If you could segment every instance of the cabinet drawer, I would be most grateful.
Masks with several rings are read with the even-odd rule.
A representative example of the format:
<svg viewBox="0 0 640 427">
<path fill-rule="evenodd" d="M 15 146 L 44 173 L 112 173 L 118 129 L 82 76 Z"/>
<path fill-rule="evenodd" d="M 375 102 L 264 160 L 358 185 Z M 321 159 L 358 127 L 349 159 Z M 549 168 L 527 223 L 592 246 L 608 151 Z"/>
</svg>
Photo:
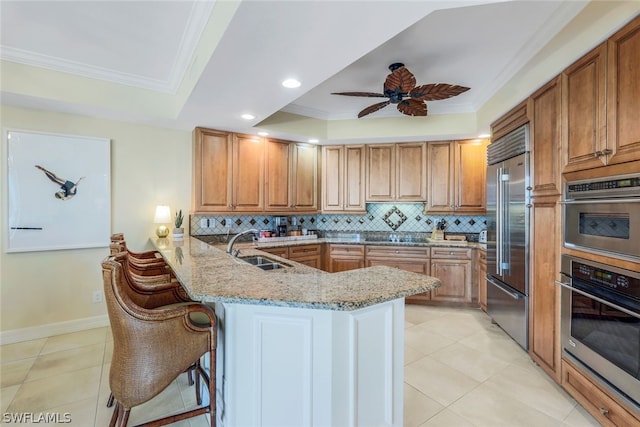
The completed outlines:
<svg viewBox="0 0 640 427">
<path fill-rule="evenodd" d="M 382 246 L 366 246 L 366 254 L 368 258 L 380 257 L 385 258 L 393 257 L 410 258 L 418 258 L 424 260 L 428 259 L 430 256 L 430 248 L 420 247 L 404 247 Z"/>
<path fill-rule="evenodd" d="M 431 247 L 431 258 L 436 258 L 459 259 L 471 259 L 472 252 L 472 248 L 464 248 L 442 247 Z"/>
<path fill-rule="evenodd" d="M 638 425 L 640 421 L 592 382 L 570 363 L 563 359 L 562 362 L 562 386 L 596 418 L 600 422 L 606 426 L 625 426 Z"/>
<path fill-rule="evenodd" d="M 271 248 L 261 248 L 260 250 L 280 257 L 285 258 L 289 258 L 289 248 L 287 247 L 275 247 Z"/>
<path fill-rule="evenodd" d="M 330 244 L 329 250 L 330 256 L 341 256 L 345 255 L 350 256 L 364 256 L 365 250 L 364 245 L 350 245 Z"/>
<path fill-rule="evenodd" d="M 305 257 L 316 256 L 321 254 L 321 244 L 314 244 L 310 245 L 290 246 L 289 249 L 289 258 L 293 260 L 300 257 Z"/>
</svg>

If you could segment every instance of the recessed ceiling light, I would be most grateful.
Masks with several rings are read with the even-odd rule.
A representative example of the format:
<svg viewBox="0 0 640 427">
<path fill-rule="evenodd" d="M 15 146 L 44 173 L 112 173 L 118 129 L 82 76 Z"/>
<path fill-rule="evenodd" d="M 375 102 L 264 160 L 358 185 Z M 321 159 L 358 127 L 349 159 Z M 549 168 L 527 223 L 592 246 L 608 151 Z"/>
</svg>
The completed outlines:
<svg viewBox="0 0 640 427">
<path fill-rule="evenodd" d="M 246 120 L 251 120 L 255 119 L 255 116 L 251 114 L 247 113 L 245 113 L 241 115 L 242 118 Z"/>
<path fill-rule="evenodd" d="M 282 85 L 287 88 L 297 88 L 301 86 L 301 82 L 297 80 L 292 78 L 288 78 L 282 82 Z"/>
<path fill-rule="evenodd" d="M 319 142 L 319 140 L 315 138 L 312 138 L 307 141 L 310 143 L 314 143 L 314 144 Z"/>
<path fill-rule="evenodd" d="M 261 131 L 257 133 L 259 134 L 257 135 L 264 137 L 269 135 L 268 132 Z"/>
</svg>

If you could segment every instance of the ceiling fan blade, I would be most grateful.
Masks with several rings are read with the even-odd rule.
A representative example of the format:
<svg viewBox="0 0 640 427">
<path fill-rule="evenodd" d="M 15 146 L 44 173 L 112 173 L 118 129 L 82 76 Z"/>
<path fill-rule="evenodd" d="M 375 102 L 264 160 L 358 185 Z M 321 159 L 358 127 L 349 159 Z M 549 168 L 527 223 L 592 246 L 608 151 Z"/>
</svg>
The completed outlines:
<svg viewBox="0 0 640 427">
<path fill-rule="evenodd" d="M 408 70 L 403 66 L 396 69 L 389 74 L 386 79 L 384 85 L 384 92 L 409 93 L 416 85 L 416 79 L 414 75 Z"/>
<path fill-rule="evenodd" d="M 436 84 L 430 84 L 418 86 L 412 89 L 408 95 L 413 99 L 423 101 L 441 100 L 456 96 L 468 90 L 470 88 L 462 86 L 440 83 Z"/>
<path fill-rule="evenodd" d="M 415 116 L 427 116 L 427 106 L 425 102 L 413 99 L 405 99 L 397 104 L 397 109 L 402 113 L 406 115 Z"/>
<path fill-rule="evenodd" d="M 383 108 L 391 103 L 390 99 L 389 101 L 385 101 L 375 104 L 372 105 L 364 109 L 358 114 L 358 118 L 360 118 L 364 116 L 379 110 Z"/>
<path fill-rule="evenodd" d="M 336 93 L 332 93 L 330 94 L 348 96 L 369 97 L 386 97 L 386 95 L 380 93 L 364 92 L 340 92 Z"/>
</svg>

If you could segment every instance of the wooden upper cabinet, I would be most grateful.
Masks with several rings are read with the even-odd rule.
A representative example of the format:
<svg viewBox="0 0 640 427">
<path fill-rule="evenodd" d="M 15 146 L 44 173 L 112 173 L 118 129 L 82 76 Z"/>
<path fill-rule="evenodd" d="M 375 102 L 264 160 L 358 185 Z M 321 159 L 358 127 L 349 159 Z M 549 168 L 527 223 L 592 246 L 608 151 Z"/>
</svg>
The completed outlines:
<svg viewBox="0 0 640 427">
<path fill-rule="evenodd" d="M 455 211 L 459 213 L 479 213 L 484 214 L 486 211 L 486 172 L 487 168 L 486 157 L 487 159 L 486 150 L 489 140 L 463 140 L 454 142 L 455 153 L 454 162 L 454 184 L 455 192 L 454 196 L 455 204 Z"/>
<path fill-rule="evenodd" d="M 562 191 L 561 160 L 561 77 L 556 77 L 529 97 L 529 110 L 531 114 L 530 140 L 531 146 L 531 176 L 532 196 L 560 195 Z"/>
<path fill-rule="evenodd" d="M 259 138 L 200 128 L 196 128 L 194 135 L 195 154 L 194 159 L 194 184 L 193 207 L 194 212 L 230 212 L 259 211 L 263 210 L 264 162 L 264 142 Z"/>
<path fill-rule="evenodd" d="M 576 62 L 562 73 L 562 100 L 563 142 L 565 149 L 563 172 L 567 172 L 598 167 L 606 164 L 607 156 L 603 150 L 607 150 L 606 135 L 606 56 L 607 44 L 603 43 Z"/>
<path fill-rule="evenodd" d="M 231 209 L 235 212 L 253 212 L 263 210 L 264 204 L 264 139 L 253 136 L 234 134 L 232 155 L 233 181 L 232 204 Z"/>
<path fill-rule="evenodd" d="M 429 168 L 427 200 L 425 211 L 432 213 L 462 213 L 466 214 L 475 213 L 484 214 L 486 210 L 486 148 L 488 144 L 488 140 L 463 140 L 459 141 L 436 141 L 428 143 L 428 160 Z"/>
<path fill-rule="evenodd" d="M 640 54 L 640 16 L 634 19 L 611 37 L 568 68 L 562 73 L 563 83 L 562 87 L 563 97 L 562 110 L 564 151 L 565 151 L 563 172 L 581 171 L 608 165 L 617 164 L 640 160 Z"/>
<path fill-rule="evenodd" d="M 232 137 L 230 133 L 197 128 L 194 131 L 194 179 L 192 203 L 192 209 L 196 211 L 213 212 L 230 210 L 232 201 L 232 154 Z"/>
<path fill-rule="evenodd" d="M 317 146 L 309 144 L 301 144 L 277 140 L 266 140 L 266 153 L 265 211 L 286 213 L 301 211 L 318 211 L 317 183 Z"/>
<path fill-rule="evenodd" d="M 322 146 L 322 210 L 326 212 L 366 212 L 364 197 L 365 169 L 365 147 L 361 145 L 351 145 L 341 146 Z"/>
<path fill-rule="evenodd" d="M 340 212 L 344 210 L 344 190 L 343 186 L 344 180 L 344 155 L 345 147 L 342 145 L 338 146 L 322 146 L 322 177 L 321 181 L 322 187 L 322 211 L 331 212 Z"/>
<path fill-rule="evenodd" d="M 396 195 L 395 190 L 395 170 L 396 166 L 395 155 L 395 144 L 378 144 L 374 145 L 367 145 L 367 150 L 366 177 L 367 181 L 366 186 L 366 201 L 390 201 L 395 200 Z"/>
<path fill-rule="evenodd" d="M 291 158 L 290 142 L 270 139 L 266 141 L 265 184 L 265 211 L 285 211 L 289 209 L 291 202 L 291 177 L 290 156 Z"/>
<path fill-rule="evenodd" d="M 454 162 L 454 148 L 451 141 L 434 141 L 428 143 L 427 152 L 428 163 L 429 167 L 428 172 L 428 185 L 426 211 L 431 212 L 454 212 L 454 188 L 453 184 Z"/>
<path fill-rule="evenodd" d="M 640 160 L 640 15 L 611 37 L 608 41 L 607 64 L 608 81 L 607 94 L 607 136 L 608 148 L 612 151 L 607 162 L 611 164 Z"/>
<path fill-rule="evenodd" d="M 396 145 L 396 200 L 401 201 L 423 201 L 426 199 L 427 171 L 426 161 L 427 155 L 425 142 L 419 142 L 417 143 L 402 143 Z"/>
<path fill-rule="evenodd" d="M 314 212 L 318 210 L 318 146 L 311 144 L 296 143 L 291 145 L 292 152 L 291 156 L 292 160 L 291 175 L 292 179 L 291 192 L 292 196 L 291 203 L 291 210 L 298 212 Z"/>
<path fill-rule="evenodd" d="M 496 140 L 506 135 L 516 129 L 529 122 L 528 102 L 526 100 L 522 102 L 491 124 L 492 139 Z"/>
<path fill-rule="evenodd" d="M 426 182 L 427 166 L 426 142 L 412 143 L 386 144 L 367 145 L 367 170 L 366 201 L 424 201 L 426 197 Z"/>
</svg>

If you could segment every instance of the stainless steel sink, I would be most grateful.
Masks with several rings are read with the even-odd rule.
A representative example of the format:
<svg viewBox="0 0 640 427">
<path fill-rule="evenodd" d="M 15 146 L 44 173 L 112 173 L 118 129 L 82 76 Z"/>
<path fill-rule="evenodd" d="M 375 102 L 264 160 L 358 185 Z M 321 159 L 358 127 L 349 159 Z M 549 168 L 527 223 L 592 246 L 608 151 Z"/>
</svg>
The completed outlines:
<svg viewBox="0 0 640 427">
<path fill-rule="evenodd" d="M 241 260 L 264 270 L 274 270 L 283 268 L 290 267 L 290 265 L 280 262 L 264 256 L 256 255 L 252 255 L 248 256 L 237 257 Z"/>
</svg>

